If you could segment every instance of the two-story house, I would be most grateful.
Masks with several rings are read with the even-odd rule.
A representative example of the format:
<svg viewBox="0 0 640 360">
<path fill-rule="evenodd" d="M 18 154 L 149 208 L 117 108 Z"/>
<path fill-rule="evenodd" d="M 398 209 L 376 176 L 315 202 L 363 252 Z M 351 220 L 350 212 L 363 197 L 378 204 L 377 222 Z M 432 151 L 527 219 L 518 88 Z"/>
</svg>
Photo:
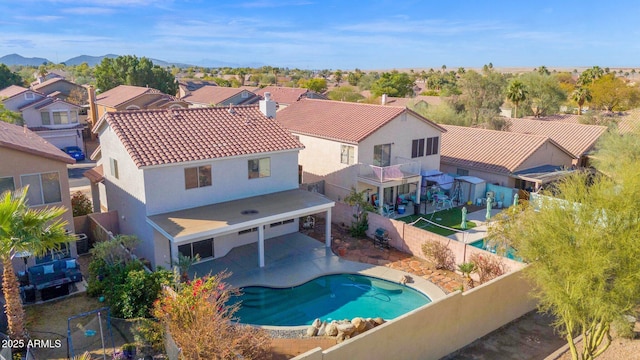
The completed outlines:
<svg viewBox="0 0 640 360">
<path fill-rule="evenodd" d="M 17 190 L 28 185 L 28 205 L 34 208 L 44 208 L 48 206 L 60 206 L 68 209 L 62 217 L 67 221 L 66 227 L 70 232 L 74 232 L 67 168 L 67 164 L 74 164 L 75 160 L 27 128 L 0 121 L 0 193 Z M 19 271 L 25 271 L 26 267 L 51 259 L 51 255 L 47 255 L 41 258 L 30 257 L 14 260 L 14 268 Z M 75 242 L 64 248 L 66 253 L 76 256 Z"/>
<path fill-rule="evenodd" d="M 99 135 L 101 147 L 99 164 L 103 166 L 105 199 L 108 210 L 118 210 L 120 232 L 138 235 L 142 242 L 136 252 L 156 266 L 166 266 L 180 254 L 199 257 L 204 260 L 222 257 L 235 247 L 258 242 L 259 266 L 264 266 L 264 244 L 266 239 L 298 231 L 300 217 L 324 212 L 330 225 L 333 202 L 321 195 L 298 189 L 298 153 L 304 146 L 275 121 L 275 102 L 266 99 L 259 106 L 240 106 L 229 108 L 164 109 L 140 111 L 111 112 L 104 115 L 94 129 Z M 327 224 L 326 246 L 330 246 L 330 232 Z"/>
<path fill-rule="evenodd" d="M 235 88 L 215 86 L 204 86 L 191 92 L 181 98 L 185 102 L 189 103 L 189 107 L 205 107 L 218 106 L 241 105 L 247 105 L 256 103 L 261 99 L 256 94 L 248 90 L 240 88 Z"/>
<path fill-rule="evenodd" d="M 81 105 L 88 103 L 88 96 L 87 89 L 83 86 L 72 82 L 62 78 L 53 78 L 31 86 L 31 89 L 49 96 L 59 98 L 63 100 L 67 100 L 73 94 Z"/>
<path fill-rule="evenodd" d="M 48 96 L 40 92 L 15 85 L 13 85 L 1 90 L 0 91 L 0 98 L 7 109 L 21 114 L 24 121 L 24 125 L 55 146 L 59 148 L 70 146 L 77 146 L 84 150 L 84 144 L 82 136 L 82 130 L 83 126 L 80 122 L 80 118 L 79 114 L 81 107 L 77 105 L 52 96 Z"/>
<path fill-rule="evenodd" d="M 305 147 L 301 152 L 299 161 L 304 183 L 311 183 L 324 180 L 326 193 L 329 198 L 338 200 L 344 198 L 353 187 L 360 191 L 368 190 L 373 203 L 377 203 L 381 210 L 383 204 L 395 205 L 399 196 L 413 196 L 412 200 L 417 202 L 421 187 L 421 171 L 439 169 L 440 163 L 440 138 L 445 129 L 409 109 L 398 107 L 320 100 L 305 99 L 297 102 L 278 112 L 276 120 L 297 137 Z"/>
</svg>

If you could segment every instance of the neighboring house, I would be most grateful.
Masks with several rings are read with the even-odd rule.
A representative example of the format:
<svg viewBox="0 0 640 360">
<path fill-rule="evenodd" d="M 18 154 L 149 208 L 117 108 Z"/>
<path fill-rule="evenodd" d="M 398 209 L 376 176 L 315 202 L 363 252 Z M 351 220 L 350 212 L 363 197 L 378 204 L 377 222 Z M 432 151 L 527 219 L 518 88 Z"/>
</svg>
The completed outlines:
<svg viewBox="0 0 640 360">
<path fill-rule="evenodd" d="M 64 100 L 68 99 L 72 92 L 76 92 L 76 94 L 80 95 L 84 101 L 79 105 L 81 105 L 88 103 L 88 96 L 87 89 L 83 86 L 71 82 L 62 78 L 53 78 L 41 83 L 30 86 L 32 90 Z"/>
<path fill-rule="evenodd" d="M 215 86 L 205 86 L 191 92 L 189 95 L 184 96 L 181 100 L 189 103 L 189 107 L 203 107 L 218 106 L 241 105 L 256 104 L 261 99 L 254 93 L 245 89 L 225 87 Z"/>
<path fill-rule="evenodd" d="M 178 82 L 179 89 L 177 94 L 178 98 L 182 98 L 187 95 L 194 91 L 199 89 L 204 86 L 219 86 L 215 82 L 211 81 L 181 79 Z"/>
<path fill-rule="evenodd" d="M 96 124 L 99 119 L 109 112 L 129 110 L 144 110 L 174 108 L 187 108 L 189 104 L 173 96 L 165 94 L 158 90 L 151 88 L 125 85 L 121 85 L 97 95 L 95 95 L 92 88 L 89 89 L 90 116 L 92 124 Z"/>
<path fill-rule="evenodd" d="M 446 125 L 441 126 L 447 130 L 442 137 L 441 172 L 467 176 L 473 176 L 486 180 L 486 182 L 512 188 L 536 190 L 546 183 L 557 180 L 559 176 L 566 174 L 565 170 L 571 168 L 574 157 L 572 153 L 547 136 Z"/>
<path fill-rule="evenodd" d="M 587 155 L 594 147 L 597 141 L 607 130 L 606 126 L 589 125 L 566 122 L 549 121 L 534 119 L 508 119 L 507 131 L 519 133 L 540 135 L 549 137 L 572 154 L 574 158 L 573 165 L 583 167 L 587 165 Z"/>
<path fill-rule="evenodd" d="M 28 202 L 31 207 L 38 209 L 53 206 L 63 207 L 67 209 L 62 218 L 67 221 L 66 227 L 70 232 L 74 232 L 73 217 L 72 213 L 68 178 L 67 165 L 75 163 L 73 159 L 35 133 L 23 127 L 0 121 L 0 174 L 0 194 L 8 190 L 12 191 L 29 185 L 28 196 Z M 50 254 L 42 258 L 28 257 L 26 266 L 31 266 L 51 258 Z M 22 259 L 15 258 L 14 263 L 15 270 L 25 271 L 25 264 Z M 64 250 L 73 256 L 77 255 L 75 243 L 73 243 Z"/>
<path fill-rule="evenodd" d="M 38 91 L 14 85 L 12 85 L 0 91 L 0 98 L 7 109 L 21 114 L 25 125 L 30 129 L 58 148 L 62 148 L 68 146 L 77 146 L 84 150 L 84 144 L 82 136 L 82 130 L 83 126 L 80 122 L 80 116 L 81 106 L 50 96 L 48 96 Z"/>
<path fill-rule="evenodd" d="M 33 82 L 29 85 L 36 85 L 52 79 L 64 79 L 68 77 L 69 77 L 69 73 L 63 70 L 55 69 L 47 71 L 47 72 L 44 76 L 40 76 L 39 71 L 34 72 L 33 76 L 37 80 Z"/>
<path fill-rule="evenodd" d="M 381 105 L 398 106 L 405 107 L 428 106 L 437 106 L 441 104 L 443 100 L 443 98 L 439 96 L 417 96 L 409 98 L 390 97 L 384 94 L 381 98 Z"/>
<path fill-rule="evenodd" d="M 417 189 L 421 189 L 421 171 L 440 169 L 440 137 L 445 130 L 440 126 L 406 108 L 356 103 L 306 99 L 295 103 L 277 113 L 276 120 L 297 137 L 306 148 L 301 151 L 299 161 L 304 183 L 313 183 L 321 180 L 325 180 L 325 192 L 329 198 L 338 200 L 346 196 L 352 187 L 360 191 L 368 190 L 374 201 L 378 200 L 379 205 L 387 203 L 393 205 L 399 195 L 416 194 Z"/>
<path fill-rule="evenodd" d="M 264 240 L 273 237 L 298 231 L 300 217 L 324 212 L 329 224 L 334 203 L 321 195 L 298 189 L 298 153 L 304 146 L 271 118 L 275 115 L 275 102 L 263 100 L 259 106 L 239 106 L 232 109 L 222 108 L 162 109 L 158 110 L 111 112 L 102 117 L 94 129 L 99 135 L 101 146 L 98 163 L 103 169 L 95 169 L 95 182 L 103 181 L 100 187 L 107 210 L 117 210 L 119 215 L 119 228 L 122 233 L 134 234 L 140 238 L 142 244 L 135 250 L 139 255 L 151 261 L 154 267 L 166 266 L 177 259 L 178 254 L 190 256 L 199 255 L 202 260 L 223 257 L 236 246 L 259 242 L 259 266 L 264 266 Z M 330 245 L 330 230 L 325 238 Z"/>
<path fill-rule="evenodd" d="M 313 99 L 318 99 L 327 100 L 326 96 L 304 88 L 297 88 L 274 86 L 268 86 L 254 92 L 259 96 L 264 97 L 264 93 L 270 93 L 272 99 L 278 104 L 278 110 L 281 110 L 290 105 L 304 98 Z"/>
</svg>

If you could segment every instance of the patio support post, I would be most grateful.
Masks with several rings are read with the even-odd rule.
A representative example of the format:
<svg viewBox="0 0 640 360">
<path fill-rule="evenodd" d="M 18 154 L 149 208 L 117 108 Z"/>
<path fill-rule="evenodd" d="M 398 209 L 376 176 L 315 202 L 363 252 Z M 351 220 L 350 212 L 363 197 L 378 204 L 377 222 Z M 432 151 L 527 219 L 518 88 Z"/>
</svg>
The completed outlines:
<svg viewBox="0 0 640 360">
<path fill-rule="evenodd" d="M 327 248 L 331 248 L 331 209 L 328 209 L 326 212 L 325 236 L 325 244 Z"/>
<path fill-rule="evenodd" d="M 384 190 L 383 186 L 379 186 L 378 189 L 379 198 L 378 201 L 378 211 L 380 215 L 383 215 L 384 199 Z"/>
<path fill-rule="evenodd" d="M 259 237 L 258 241 L 259 261 L 259 267 L 261 268 L 265 266 L 264 251 L 264 226 L 259 224 L 258 229 L 258 237 Z"/>
</svg>

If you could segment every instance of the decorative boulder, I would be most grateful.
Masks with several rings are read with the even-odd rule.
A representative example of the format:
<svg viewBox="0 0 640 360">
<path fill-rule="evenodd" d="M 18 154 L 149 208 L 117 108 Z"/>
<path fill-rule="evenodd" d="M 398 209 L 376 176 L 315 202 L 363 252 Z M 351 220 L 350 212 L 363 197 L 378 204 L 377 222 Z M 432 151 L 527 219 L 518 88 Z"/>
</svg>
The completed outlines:
<svg viewBox="0 0 640 360">
<path fill-rule="evenodd" d="M 338 333 L 336 341 L 336 343 L 339 343 L 343 342 L 346 338 L 348 336 L 343 333 Z"/>
<path fill-rule="evenodd" d="M 333 322 L 331 322 L 326 326 L 325 331 L 326 335 L 330 336 L 334 336 L 338 335 L 337 323 Z"/>
<path fill-rule="evenodd" d="M 322 321 L 318 318 L 317 318 L 313 321 L 312 326 L 314 327 L 318 329 L 319 329 L 322 323 Z"/>
<path fill-rule="evenodd" d="M 359 317 L 357 317 L 353 319 L 352 318 L 351 322 L 355 327 L 357 332 L 362 332 L 364 331 L 366 326 L 366 322 L 363 318 Z"/>
<path fill-rule="evenodd" d="M 317 336 L 324 336 L 326 333 L 327 322 L 325 321 L 324 323 L 323 321 L 318 330 Z"/>
<path fill-rule="evenodd" d="M 364 322 L 365 326 L 363 332 L 366 331 L 373 329 L 375 326 L 373 321 L 368 321 L 368 320 Z"/>
<path fill-rule="evenodd" d="M 314 327 L 315 326 L 310 326 L 307 330 L 307 336 L 310 337 L 316 336 L 318 332 L 318 328 Z"/>
<path fill-rule="evenodd" d="M 376 326 L 381 325 L 385 323 L 385 320 L 380 317 L 376 317 L 378 318 L 374 318 L 373 321 L 375 322 Z"/>
<path fill-rule="evenodd" d="M 349 335 L 353 334 L 356 330 L 356 327 L 352 324 L 349 322 L 350 323 L 342 324 L 338 324 L 337 329 L 339 333 L 344 333 L 345 335 Z"/>
</svg>

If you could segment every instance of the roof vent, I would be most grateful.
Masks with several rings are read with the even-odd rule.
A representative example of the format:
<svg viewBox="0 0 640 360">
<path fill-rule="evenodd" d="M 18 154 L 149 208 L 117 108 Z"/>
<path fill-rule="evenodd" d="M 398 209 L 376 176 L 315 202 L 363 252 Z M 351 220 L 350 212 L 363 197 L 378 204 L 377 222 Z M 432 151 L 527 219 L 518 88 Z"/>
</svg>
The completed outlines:
<svg viewBox="0 0 640 360">
<path fill-rule="evenodd" d="M 229 108 L 228 110 L 229 114 L 234 114 L 236 113 L 234 109 L 233 108 L 233 104 L 229 104 Z"/>
</svg>

